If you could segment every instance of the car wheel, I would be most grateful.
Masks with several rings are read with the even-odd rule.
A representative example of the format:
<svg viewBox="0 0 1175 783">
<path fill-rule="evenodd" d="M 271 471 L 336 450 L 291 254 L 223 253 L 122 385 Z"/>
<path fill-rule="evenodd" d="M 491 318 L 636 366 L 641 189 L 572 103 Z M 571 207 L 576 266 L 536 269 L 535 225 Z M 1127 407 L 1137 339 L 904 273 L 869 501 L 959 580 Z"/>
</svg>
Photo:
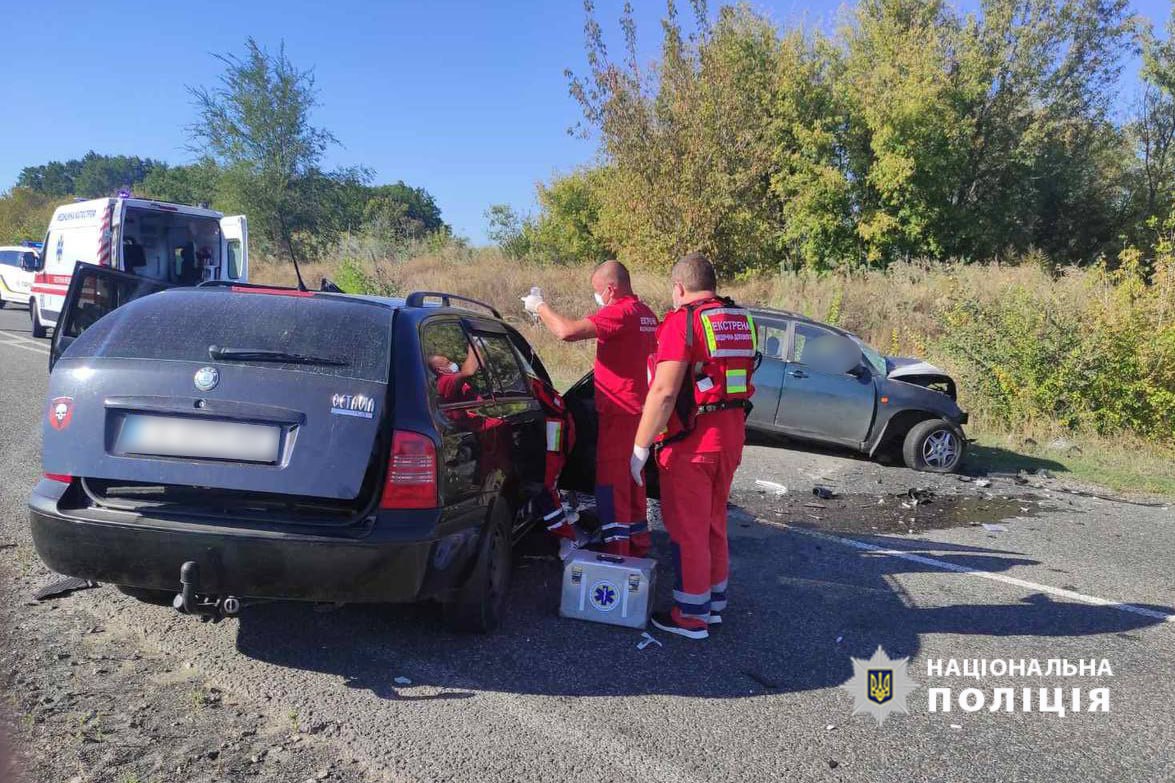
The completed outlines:
<svg viewBox="0 0 1175 783">
<path fill-rule="evenodd" d="M 35 300 L 31 300 L 30 305 L 31 333 L 34 338 L 45 338 L 47 335 L 47 329 L 42 323 L 39 314 L 39 309 Z"/>
<path fill-rule="evenodd" d="M 939 473 L 949 473 L 955 471 L 961 463 L 965 448 L 965 441 L 961 432 L 956 426 L 943 419 L 931 419 L 917 423 L 905 436 L 902 452 L 906 466 L 915 470 Z"/>
<path fill-rule="evenodd" d="M 470 576 L 454 600 L 444 605 L 446 620 L 452 628 L 465 632 L 486 633 L 493 631 L 499 626 L 504 612 L 506 595 L 509 587 L 511 566 L 510 518 L 505 502 L 499 499 L 490 510 L 487 531 L 480 547 L 477 561 Z"/>
<path fill-rule="evenodd" d="M 172 606 L 177 591 L 170 591 L 142 588 L 120 585 L 116 588 L 124 594 L 144 603 L 161 606 Z"/>
</svg>

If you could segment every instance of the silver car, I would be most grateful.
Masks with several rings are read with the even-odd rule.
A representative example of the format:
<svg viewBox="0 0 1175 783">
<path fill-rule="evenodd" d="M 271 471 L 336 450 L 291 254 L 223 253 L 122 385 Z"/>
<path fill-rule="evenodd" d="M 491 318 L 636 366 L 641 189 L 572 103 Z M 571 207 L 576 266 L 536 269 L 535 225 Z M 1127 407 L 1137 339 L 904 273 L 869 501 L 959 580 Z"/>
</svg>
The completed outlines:
<svg viewBox="0 0 1175 783">
<path fill-rule="evenodd" d="M 872 456 L 899 450 L 906 465 L 912 469 L 942 473 L 955 472 L 962 462 L 967 442 L 962 427 L 969 417 L 957 405 L 955 381 L 943 371 L 921 360 L 884 356 L 852 334 L 791 312 L 753 308 L 763 360 L 754 375 L 754 407 L 747 421 L 748 430 L 847 447 Z"/>
</svg>

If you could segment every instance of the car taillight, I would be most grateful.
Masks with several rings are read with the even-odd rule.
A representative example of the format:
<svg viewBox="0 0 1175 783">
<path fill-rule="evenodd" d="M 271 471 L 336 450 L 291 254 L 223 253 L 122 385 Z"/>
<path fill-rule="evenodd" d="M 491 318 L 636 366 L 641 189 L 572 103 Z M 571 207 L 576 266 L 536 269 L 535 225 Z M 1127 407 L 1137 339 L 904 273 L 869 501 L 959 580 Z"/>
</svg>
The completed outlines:
<svg viewBox="0 0 1175 783">
<path fill-rule="evenodd" d="M 418 433 L 406 431 L 394 431 L 393 440 L 384 489 L 380 504 L 380 509 L 412 509 L 433 508 L 438 505 L 437 476 L 437 458 L 435 445 L 431 439 Z"/>
<path fill-rule="evenodd" d="M 72 476 L 67 474 L 44 473 L 43 478 L 52 481 L 68 484 L 72 482 Z"/>
</svg>

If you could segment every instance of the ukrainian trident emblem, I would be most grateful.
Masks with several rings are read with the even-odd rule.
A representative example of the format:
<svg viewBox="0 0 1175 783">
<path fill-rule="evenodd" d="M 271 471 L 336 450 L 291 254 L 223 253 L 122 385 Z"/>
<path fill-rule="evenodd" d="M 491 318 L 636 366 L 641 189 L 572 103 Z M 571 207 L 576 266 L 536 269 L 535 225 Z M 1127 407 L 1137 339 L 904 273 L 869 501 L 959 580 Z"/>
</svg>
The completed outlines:
<svg viewBox="0 0 1175 783">
<path fill-rule="evenodd" d="M 877 704 L 884 704 L 892 698 L 892 682 L 893 674 L 892 670 L 870 669 L 868 673 L 868 699 Z"/>
</svg>

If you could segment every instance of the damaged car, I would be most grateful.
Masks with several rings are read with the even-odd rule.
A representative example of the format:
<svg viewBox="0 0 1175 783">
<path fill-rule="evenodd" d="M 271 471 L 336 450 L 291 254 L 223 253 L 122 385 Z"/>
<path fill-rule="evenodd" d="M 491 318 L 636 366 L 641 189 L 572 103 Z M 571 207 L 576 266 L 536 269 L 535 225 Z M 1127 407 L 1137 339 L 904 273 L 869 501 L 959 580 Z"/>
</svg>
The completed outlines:
<svg viewBox="0 0 1175 783">
<path fill-rule="evenodd" d="M 885 454 L 900 455 L 907 468 L 947 474 L 959 469 L 968 443 L 963 430 L 969 416 L 958 406 L 956 382 L 944 371 L 919 359 L 884 356 L 854 334 L 791 312 L 752 307 L 763 361 L 754 375 L 754 407 L 747 421 L 748 430 L 852 449 L 873 457 Z"/>
</svg>

